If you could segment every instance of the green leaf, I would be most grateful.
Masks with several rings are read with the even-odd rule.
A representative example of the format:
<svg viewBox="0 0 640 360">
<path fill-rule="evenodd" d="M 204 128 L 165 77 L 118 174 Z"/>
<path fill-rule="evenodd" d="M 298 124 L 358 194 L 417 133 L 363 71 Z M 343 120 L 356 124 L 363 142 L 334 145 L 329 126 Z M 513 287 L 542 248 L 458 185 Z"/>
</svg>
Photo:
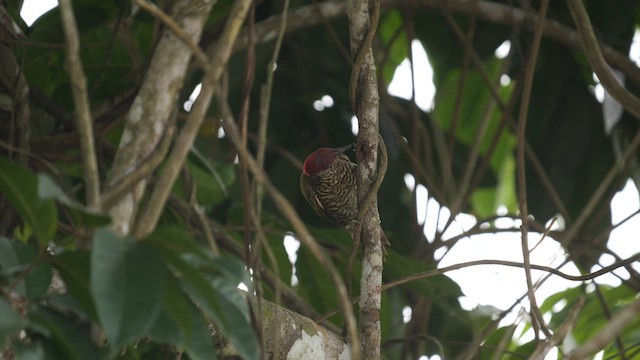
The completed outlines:
<svg viewBox="0 0 640 360">
<path fill-rule="evenodd" d="M 185 295 L 173 275 L 165 272 L 166 291 L 162 309 L 152 326 L 150 327 L 148 335 L 153 340 L 164 343 L 172 344 L 179 348 L 183 348 L 189 355 L 193 359 L 215 359 L 215 353 L 212 339 L 209 328 L 202 315 L 195 306 Z"/>
<path fill-rule="evenodd" d="M 31 325 L 40 332 L 44 329 L 43 335 L 47 338 L 47 342 L 53 346 L 53 349 L 47 349 L 47 355 L 57 354 L 57 358 L 74 360 L 97 359 L 102 357 L 102 352 L 91 339 L 90 334 L 86 327 L 81 325 L 67 317 L 48 308 L 39 308 L 29 314 Z"/>
<path fill-rule="evenodd" d="M 196 147 L 192 147 L 189 154 L 189 160 L 195 165 L 206 170 L 215 180 L 216 184 L 220 189 L 225 198 L 228 196 L 228 191 L 227 187 L 235 180 L 235 172 L 228 170 L 233 168 L 222 164 L 215 164 L 201 153 Z"/>
<path fill-rule="evenodd" d="M 516 329 L 516 325 L 510 325 L 501 327 L 492 332 L 489 336 L 483 343 L 483 347 L 491 349 L 497 349 L 500 344 L 506 341 L 507 346 L 506 350 L 510 349 L 508 345 L 512 344 L 513 335 Z"/>
<path fill-rule="evenodd" d="M 56 200 L 63 205 L 71 216 L 76 226 L 78 225 L 91 226 L 101 226 L 108 225 L 111 221 L 110 217 L 107 215 L 99 213 L 86 207 L 80 203 L 69 198 L 64 192 L 47 174 L 41 173 L 37 174 L 38 182 L 38 194 L 41 199 L 51 199 Z"/>
<path fill-rule="evenodd" d="M 115 349 L 143 335 L 155 319 L 161 306 L 164 293 L 163 264 L 155 254 L 140 243 L 134 243 L 130 238 L 123 238 L 106 229 L 100 229 L 94 235 L 91 259 L 91 291 L 98 315 L 107 335 Z"/>
<path fill-rule="evenodd" d="M 406 32 L 404 31 L 405 25 L 400 11 L 390 11 L 385 13 L 381 19 L 378 32 L 384 47 L 388 49 L 385 56 L 385 62 L 382 67 L 382 72 L 384 83 L 388 85 L 391 81 L 399 64 L 409 56 L 407 36 Z"/>
<path fill-rule="evenodd" d="M 46 247 L 53 237 L 56 230 L 58 217 L 55 205 L 52 200 L 48 199 L 44 200 L 38 197 L 38 185 L 37 177 L 30 171 L 22 165 L 9 160 L 0 156 L 0 190 L 13 207 L 20 215 L 33 229 L 35 235 L 42 248 Z"/>
<path fill-rule="evenodd" d="M 13 307 L 4 297 L 0 297 L 0 343 L 5 344 L 5 338 L 15 334 L 26 325 L 26 322 Z"/>
<path fill-rule="evenodd" d="M 191 161 L 192 157 L 190 157 L 186 164 L 195 186 L 198 203 L 207 206 L 213 206 L 218 204 L 227 197 L 227 189 L 228 185 L 232 184 L 235 179 L 235 171 L 232 165 L 220 164 L 213 164 L 209 161 L 194 156 L 195 161 Z M 178 182 L 174 188 L 175 192 L 184 198 L 185 196 L 183 187 Z"/>
<path fill-rule="evenodd" d="M 328 273 L 306 246 L 302 245 L 297 253 L 296 270 L 296 274 L 299 280 L 297 287 L 297 291 L 307 298 L 312 306 L 318 311 L 323 312 L 332 309 L 338 305 L 338 296 L 335 284 Z M 338 322 L 341 317 L 333 317 L 332 321 Z"/>
<path fill-rule="evenodd" d="M 195 255 L 202 258 L 209 258 L 202 246 L 195 241 L 191 235 L 186 232 L 183 228 L 175 226 L 158 227 L 145 241 L 158 246 L 163 249 L 170 251 L 176 254 L 188 254 Z"/>
<path fill-rule="evenodd" d="M 516 360 L 529 358 L 529 356 L 533 354 L 538 344 L 538 340 L 533 340 L 529 342 L 522 345 L 518 347 L 513 351 L 504 356 L 503 359 L 508 360 Z"/>
<path fill-rule="evenodd" d="M 51 282 L 52 276 L 51 267 L 49 263 L 41 260 L 38 252 L 31 247 L 20 242 L 16 241 L 0 236 L 0 274 L 4 274 L 11 278 L 16 277 L 11 281 L 18 281 L 15 285 L 15 289 L 17 293 L 29 299 L 36 299 L 44 295 L 48 289 Z"/>
<path fill-rule="evenodd" d="M 224 335 L 236 348 L 243 359 L 258 359 L 260 353 L 258 341 L 249 320 L 248 309 L 245 299 L 240 296 L 240 292 L 237 288 L 237 283 L 229 281 L 222 276 L 207 277 L 203 272 L 171 251 L 158 247 L 157 250 L 161 252 L 163 256 L 178 278 L 183 290 L 206 315 L 211 317 Z M 193 257 L 187 257 L 192 261 L 198 259 Z"/>
<path fill-rule="evenodd" d="M 67 204 L 73 202 L 56 183 L 47 174 L 39 173 L 37 174 L 38 184 L 37 188 L 38 192 L 39 199 L 56 199 L 63 203 Z"/>
<path fill-rule="evenodd" d="M 91 253 L 87 251 L 71 251 L 60 254 L 54 258 L 53 265 L 60 274 L 63 279 L 69 294 L 75 299 L 86 314 L 97 322 L 98 319 L 95 306 L 91 295 L 90 282 L 90 261 Z"/>
</svg>

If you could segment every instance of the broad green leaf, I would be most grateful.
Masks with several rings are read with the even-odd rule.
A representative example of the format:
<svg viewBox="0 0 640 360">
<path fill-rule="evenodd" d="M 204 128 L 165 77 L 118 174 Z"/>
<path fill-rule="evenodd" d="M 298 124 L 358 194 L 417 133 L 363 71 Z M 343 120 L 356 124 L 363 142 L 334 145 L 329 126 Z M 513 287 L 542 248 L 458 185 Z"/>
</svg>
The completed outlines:
<svg viewBox="0 0 640 360">
<path fill-rule="evenodd" d="M 163 265 L 161 261 L 155 254 L 140 243 L 134 243 L 130 238 L 123 238 L 106 229 L 100 229 L 94 235 L 91 258 L 91 291 L 98 315 L 108 337 L 115 349 L 143 335 L 148 328 L 153 322 L 161 307 L 164 292 Z"/>
<path fill-rule="evenodd" d="M 90 283 L 90 270 L 91 272 L 90 261 L 91 253 L 87 251 L 71 251 L 60 254 L 54 258 L 53 265 L 60 274 L 64 281 L 69 294 L 76 300 L 86 314 L 96 321 L 98 320 L 95 305 L 91 294 Z"/>
<path fill-rule="evenodd" d="M 15 290 L 21 295 L 31 299 L 35 299 L 44 295 L 48 289 L 52 278 L 51 264 L 41 259 L 37 251 L 31 247 L 20 242 L 8 239 L 0 236 L 0 274 L 4 274 L 11 278 L 11 281 L 16 281 Z"/>
<path fill-rule="evenodd" d="M 246 265 L 237 258 L 228 256 L 219 256 L 212 259 L 212 263 L 216 268 L 224 277 L 227 283 L 237 286 L 238 284 L 243 283 L 249 287 L 249 291 L 252 292 L 252 283 L 250 275 L 246 270 Z M 237 294 L 237 291 L 233 292 Z"/>
<path fill-rule="evenodd" d="M 178 255 L 183 254 L 189 254 L 204 258 L 209 258 L 204 248 L 193 239 L 193 237 L 182 228 L 175 226 L 158 227 L 145 241 L 158 246 L 163 249 L 173 252 Z"/>
<path fill-rule="evenodd" d="M 197 359 L 215 359 L 215 352 L 212 340 L 211 333 L 203 316 L 190 300 L 186 297 L 173 275 L 166 272 L 166 278 L 165 282 L 167 286 L 162 308 L 155 321 L 149 330 L 148 336 L 155 341 L 163 343 L 174 344 L 178 349 L 183 349 L 189 354 L 190 358 Z"/>
<path fill-rule="evenodd" d="M 338 296 L 336 287 L 331 277 L 325 269 L 313 255 L 306 246 L 302 245 L 297 253 L 296 272 L 299 282 L 297 286 L 297 291 L 303 296 L 308 299 L 309 302 L 317 311 L 322 312 L 328 311 L 338 306 Z M 340 317 L 333 317 L 331 320 L 337 324 L 340 320 Z"/>
<path fill-rule="evenodd" d="M 36 237 L 43 248 L 51 241 L 56 230 L 58 217 L 55 205 L 51 199 L 44 200 L 38 197 L 38 193 L 37 189 L 38 183 L 36 176 L 22 165 L 9 160 L 0 156 L 0 191 L 13 207 L 20 215 L 32 228 Z"/>
<path fill-rule="evenodd" d="M 187 160 L 187 167 L 192 180 L 193 185 L 196 186 L 196 194 L 198 203 L 204 206 L 209 207 L 216 205 L 226 198 L 228 192 L 227 188 L 235 179 L 235 171 L 233 166 L 222 164 L 213 164 L 205 159 L 201 159 L 194 155 Z M 181 197 L 186 198 L 184 186 L 181 182 L 177 182 L 174 191 Z"/>
<path fill-rule="evenodd" d="M 260 353 L 257 338 L 249 321 L 247 301 L 239 296 L 240 292 L 237 288 L 237 283 L 231 283 L 219 275 L 212 278 L 205 276 L 200 269 L 193 266 L 188 262 L 165 249 L 157 248 L 173 269 L 175 274 L 180 274 L 179 280 L 183 290 L 208 316 L 212 318 L 220 330 L 238 351 L 241 357 L 245 359 L 257 359 Z M 189 260 L 196 260 L 192 256 Z"/>
<path fill-rule="evenodd" d="M 63 359 L 75 360 L 94 359 L 101 358 L 104 354 L 91 339 L 90 333 L 82 323 L 76 322 L 70 318 L 62 314 L 47 308 L 40 308 L 30 313 L 31 327 L 36 331 L 47 330 L 41 334 L 47 338 L 47 342 L 54 347 L 58 358 Z M 48 350 L 48 354 L 54 354 Z"/>
</svg>

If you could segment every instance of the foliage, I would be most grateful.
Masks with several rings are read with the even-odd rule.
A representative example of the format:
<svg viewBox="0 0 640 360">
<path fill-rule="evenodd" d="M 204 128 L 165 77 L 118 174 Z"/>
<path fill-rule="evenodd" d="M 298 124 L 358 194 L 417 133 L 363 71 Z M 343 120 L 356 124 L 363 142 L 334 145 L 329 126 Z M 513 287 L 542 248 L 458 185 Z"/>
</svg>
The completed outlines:
<svg viewBox="0 0 640 360">
<path fill-rule="evenodd" d="M 224 355 L 226 340 L 241 358 L 254 359 L 261 357 L 260 317 L 248 299 L 256 294 L 274 302 L 282 294 L 265 273 L 289 285 L 294 272 L 281 238 L 293 230 L 268 196 L 259 212 L 265 243 L 245 243 L 259 236 L 246 207 L 264 194 L 248 189 L 233 148 L 219 127 L 224 110 L 214 101 L 154 233 L 141 240 L 113 232 L 109 215 L 84 206 L 84 184 L 70 79 L 64 69 L 64 36 L 57 7 L 28 27 L 20 22 L 15 6 L 7 9 L 27 37 L 13 43 L 13 53 L 30 88 L 29 144 L 26 158 L 17 149 L 12 112 L 0 109 L 1 146 L 0 171 L 0 342 L 7 357 L 61 359 L 143 359 L 170 358 L 209 359 Z M 428 0 L 422 6 L 399 3 L 383 9 L 375 45 L 381 95 L 381 133 L 389 148 L 389 170 L 378 196 L 383 229 L 392 243 L 383 272 L 387 283 L 439 267 L 437 252 L 455 246 L 456 239 L 445 236 L 451 222 L 441 223 L 435 238 L 427 241 L 421 221 L 416 220 L 416 193 L 404 185 L 407 173 L 429 190 L 429 196 L 456 213 L 468 212 L 487 225 L 474 230 L 487 233 L 499 231 L 493 224 L 498 205 L 505 205 L 511 217 L 516 217 L 520 202 L 516 190 L 516 130 L 524 70 L 530 60 L 531 30 L 494 22 L 442 2 L 440 11 Z M 566 226 L 551 234 L 566 245 L 569 258 L 587 272 L 607 250 L 607 235 L 612 229 L 609 200 L 634 170 L 619 156 L 637 133 L 636 119 L 624 112 L 612 136 L 603 132 L 603 110 L 593 93 L 594 82 L 590 66 L 579 49 L 545 36 L 540 46 L 528 113 L 526 140 L 531 153 L 526 162 L 527 203 L 534 230 L 543 231 L 547 221 L 560 214 Z M 346 18 L 304 18 L 313 12 L 293 12 L 277 64 L 270 107 L 264 168 L 271 181 L 296 208 L 316 240 L 324 246 L 343 275 L 352 245 L 345 230 L 331 228 L 306 204 L 298 188 L 300 160 L 318 146 L 339 146 L 354 142 L 351 126 L 352 111 L 347 89 L 351 69 Z M 81 1 L 73 1 L 81 42 L 81 55 L 89 86 L 101 178 L 106 179 L 125 128 L 124 117 L 144 80 L 157 43 L 167 30 L 156 18 L 124 1 Z M 475 358 L 495 358 L 500 348 L 511 358 L 528 357 L 538 345 L 534 342 L 522 343 L 521 332 L 493 321 L 499 312 L 466 311 L 460 306 L 461 288 L 444 274 L 415 280 L 384 291 L 382 312 L 383 356 L 401 359 L 437 354 L 447 358 L 461 357 L 478 338 L 484 341 Z M 595 286 L 588 281 L 548 298 L 539 309 L 550 316 L 549 327 L 556 330 L 566 320 L 571 306 L 582 296 L 586 301 L 570 336 L 579 343 L 587 342 L 615 314 L 635 299 L 640 286 L 636 272 L 618 287 Z M 262 91 L 274 46 L 257 35 L 253 58 L 247 47 L 237 49 L 227 67 L 225 96 L 239 119 L 244 100 L 248 100 L 248 148 L 257 150 Z M 419 40 L 429 54 L 437 90 L 432 110 L 422 112 L 413 102 L 389 96 L 385 91 L 399 63 L 410 56 L 411 40 Z M 337 289 L 320 261 L 304 246 L 297 252 L 293 293 L 321 315 L 338 307 Z M 624 55 L 628 52 L 635 27 L 640 24 L 634 1 L 586 2 L 599 37 Z M 218 38 L 233 1 L 218 1 L 208 20 L 199 45 L 208 51 Z M 627 351 L 628 358 L 637 357 L 640 323 L 636 321 L 603 351 L 606 359 Z M 203 76 L 195 64 L 189 69 L 176 104 L 179 127 L 188 113 L 183 106 Z M 281 1 L 256 2 L 254 29 L 282 11 Z M 549 19 L 572 28 L 572 20 L 564 2 L 550 2 Z M 600 186 L 605 192 L 570 239 L 565 237 Z M 311 104 L 328 93 L 334 103 L 318 112 Z M 506 58 L 497 58 L 493 51 L 508 39 L 512 48 Z M 292 10 L 337 4 L 293 2 Z M 400 316 L 405 307 L 412 308 L 412 319 L 405 324 Z M 622 168 L 607 185 L 601 181 L 613 169 Z M 357 260 L 352 285 L 358 289 L 360 264 Z M 328 318 L 333 325 L 343 326 L 342 314 Z M 455 28 L 471 37 L 468 49 Z M 197 215 L 203 215 L 212 234 L 205 232 Z M 245 80 L 253 67 L 253 82 Z M 249 292 L 236 289 L 242 282 Z M 509 84 L 499 85 L 508 76 Z"/>
</svg>

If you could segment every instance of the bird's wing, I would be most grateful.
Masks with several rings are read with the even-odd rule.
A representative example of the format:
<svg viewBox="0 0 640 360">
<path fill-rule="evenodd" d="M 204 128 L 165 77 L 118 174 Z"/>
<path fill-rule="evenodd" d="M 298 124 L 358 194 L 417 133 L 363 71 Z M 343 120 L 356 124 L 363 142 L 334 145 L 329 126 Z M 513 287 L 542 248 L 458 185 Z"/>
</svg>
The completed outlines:
<svg viewBox="0 0 640 360">
<path fill-rule="evenodd" d="M 317 214 L 325 218 L 329 219 L 324 206 L 319 199 L 311 189 L 309 177 L 302 173 L 300 180 L 300 188 L 303 195 L 307 201 Z"/>
</svg>

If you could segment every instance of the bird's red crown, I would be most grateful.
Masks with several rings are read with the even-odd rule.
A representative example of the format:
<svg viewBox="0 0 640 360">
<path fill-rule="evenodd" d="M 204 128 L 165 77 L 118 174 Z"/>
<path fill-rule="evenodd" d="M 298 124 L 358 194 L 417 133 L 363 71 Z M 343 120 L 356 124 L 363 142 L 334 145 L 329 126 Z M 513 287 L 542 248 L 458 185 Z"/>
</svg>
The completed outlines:
<svg viewBox="0 0 640 360">
<path fill-rule="evenodd" d="M 337 156 L 335 151 L 330 148 L 323 147 L 318 149 L 312 153 L 305 159 L 303 167 L 303 172 L 309 176 L 317 173 L 328 168 L 335 160 Z"/>
<path fill-rule="evenodd" d="M 338 148 L 325 148 L 327 147 L 320 148 L 315 151 L 306 158 L 303 167 L 303 173 L 308 176 L 313 175 L 330 167 L 336 159 L 338 155 L 344 154 L 347 150 L 351 149 L 352 145 L 348 145 Z"/>
</svg>

